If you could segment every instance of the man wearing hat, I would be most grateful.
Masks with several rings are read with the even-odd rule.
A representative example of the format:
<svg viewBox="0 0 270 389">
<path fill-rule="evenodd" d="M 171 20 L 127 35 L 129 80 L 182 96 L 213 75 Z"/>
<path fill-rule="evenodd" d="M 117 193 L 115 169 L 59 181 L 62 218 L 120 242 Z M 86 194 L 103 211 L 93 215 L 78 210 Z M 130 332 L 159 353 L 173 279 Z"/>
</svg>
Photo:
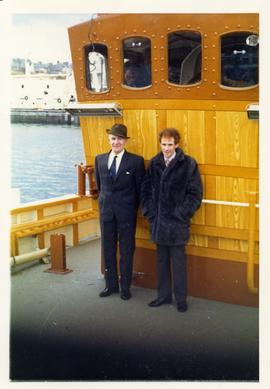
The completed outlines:
<svg viewBox="0 0 270 389">
<path fill-rule="evenodd" d="M 114 293 L 119 293 L 119 286 L 116 254 L 117 256 L 117 244 L 119 241 L 120 257 L 120 277 L 121 299 L 128 300 L 131 296 L 130 291 L 130 287 L 132 279 L 133 257 L 135 246 L 135 238 L 137 211 L 138 209 L 141 184 L 145 173 L 144 162 L 142 157 L 128 152 L 124 149 L 128 139 L 126 126 L 122 124 L 114 124 L 111 129 L 107 130 L 111 151 L 104 154 L 97 155 L 95 161 L 95 172 L 96 182 L 99 193 L 99 203 L 102 244 L 105 268 L 105 289 L 100 293 L 100 297 L 106 297 Z"/>
</svg>

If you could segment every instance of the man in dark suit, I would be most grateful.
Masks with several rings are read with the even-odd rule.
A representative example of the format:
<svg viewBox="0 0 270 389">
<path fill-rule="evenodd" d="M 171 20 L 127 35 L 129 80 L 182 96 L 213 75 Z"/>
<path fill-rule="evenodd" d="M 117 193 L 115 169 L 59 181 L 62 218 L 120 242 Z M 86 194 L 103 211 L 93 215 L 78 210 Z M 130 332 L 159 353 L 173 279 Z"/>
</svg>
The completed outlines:
<svg viewBox="0 0 270 389">
<path fill-rule="evenodd" d="M 106 297 L 114 293 L 119 293 L 119 287 L 117 265 L 117 244 L 119 241 L 120 257 L 120 277 L 121 299 L 128 300 L 131 296 L 130 291 L 130 287 L 132 279 L 133 257 L 135 246 L 135 238 L 137 211 L 138 210 L 141 184 L 145 173 L 144 162 L 142 157 L 125 151 L 125 145 L 128 139 L 126 126 L 122 124 L 114 124 L 112 128 L 107 130 L 111 151 L 107 153 L 96 156 L 95 163 L 95 172 L 96 182 L 99 193 L 99 202 L 102 245 L 105 267 L 105 276 L 106 286 L 104 290 L 100 293 L 100 297 Z"/>
</svg>

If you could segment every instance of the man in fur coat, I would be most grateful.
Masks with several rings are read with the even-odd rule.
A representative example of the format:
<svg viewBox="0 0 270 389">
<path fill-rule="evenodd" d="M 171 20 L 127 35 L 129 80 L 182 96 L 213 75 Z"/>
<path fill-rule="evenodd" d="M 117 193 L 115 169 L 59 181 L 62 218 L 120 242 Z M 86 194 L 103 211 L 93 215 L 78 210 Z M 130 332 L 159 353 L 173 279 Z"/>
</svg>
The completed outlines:
<svg viewBox="0 0 270 389">
<path fill-rule="evenodd" d="M 177 305 L 177 310 L 184 313 L 187 309 L 187 279 L 185 246 L 189 239 L 189 234 L 190 220 L 196 211 L 200 206 L 202 199 L 202 184 L 198 166 L 195 160 L 183 152 L 179 147 L 180 136 L 178 131 L 173 128 L 166 128 L 159 135 L 161 151 L 150 162 L 142 186 L 141 195 L 142 211 L 143 215 L 147 217 L 150 223 L 151 233 L 151 239 L 157 244 L 157 263 L 158 285 L 158 294 L 157 298 L 149 303 L 149 307 L 156 307 L 172 302 L 172 286 L 171 277 L 173 281 L 173 289 Z M 172 262 L 172 277 L 171 274 L 171 260 Z"/>
</svg>

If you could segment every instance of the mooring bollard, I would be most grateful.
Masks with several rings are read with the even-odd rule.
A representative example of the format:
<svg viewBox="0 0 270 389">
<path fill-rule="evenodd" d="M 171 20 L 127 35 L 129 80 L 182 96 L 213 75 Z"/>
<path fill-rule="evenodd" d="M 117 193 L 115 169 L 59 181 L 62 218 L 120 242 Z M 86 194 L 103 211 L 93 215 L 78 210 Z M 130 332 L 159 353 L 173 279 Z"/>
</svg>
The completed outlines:
<svg viewBox="0 0 270 389">
<path fill-rule="evenodd" d="M 66 274 L 70 272 L 72 272 L 73 271 L 67 268 L 66 267 L 66 254 L 65 235 L 63 234 L 59 234 L 55 233 L 50 236 L 50 241 L 51 263 L 51 268 L 50 268 L 44 271 L 46 272 L 50 272 L 60 274 Z"/>
</svg>

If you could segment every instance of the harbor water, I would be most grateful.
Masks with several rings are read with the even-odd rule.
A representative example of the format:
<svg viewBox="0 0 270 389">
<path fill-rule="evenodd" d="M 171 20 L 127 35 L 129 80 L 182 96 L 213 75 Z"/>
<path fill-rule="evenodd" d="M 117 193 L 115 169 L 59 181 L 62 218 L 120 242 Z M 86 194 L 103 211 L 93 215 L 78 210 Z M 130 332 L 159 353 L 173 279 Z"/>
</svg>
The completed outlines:
<svg viewBox="0 0 270 389">
<path fill-rule="evenodd" d="M 82 162 L 85 163 L 81 132 L 80 126 L 60 125 L 28 124 L 11 123 L 11 129 L 12 133 L 11 160 L 12 169 L 11 176 L 11 186 L 20 191 L 20 202 L 23 203 L 34 201 L 47 199 L 68 194 L 77 194 L 77 171 L 75 165 Z"/>
</svg>

